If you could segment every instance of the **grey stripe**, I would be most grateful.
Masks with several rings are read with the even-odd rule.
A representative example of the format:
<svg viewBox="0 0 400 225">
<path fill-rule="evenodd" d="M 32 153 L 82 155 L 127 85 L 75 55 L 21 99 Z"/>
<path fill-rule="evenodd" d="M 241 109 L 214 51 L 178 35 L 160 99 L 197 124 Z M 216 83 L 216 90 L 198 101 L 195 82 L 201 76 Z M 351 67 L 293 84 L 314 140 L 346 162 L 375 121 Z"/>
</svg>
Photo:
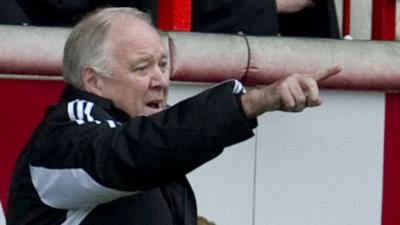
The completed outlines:
<svg viewBox="0 0 400 225">
<path fill-rule="evenodd" d="M 42 167 L 38 167 L 30 165 L 30 169 L 32 181 L 41 199 L 45 204 L 54 208 L 73 210 L 79 210 L 83 208 L 90 208 L 98 204 L 105 203 L 116 199 L 122 197 L 134 194 L 135 192 L 120 191 L 103 186 L 95 181 L 87 172 L 80 168 L 72 169 L 50 169 Z"/>
</svg>

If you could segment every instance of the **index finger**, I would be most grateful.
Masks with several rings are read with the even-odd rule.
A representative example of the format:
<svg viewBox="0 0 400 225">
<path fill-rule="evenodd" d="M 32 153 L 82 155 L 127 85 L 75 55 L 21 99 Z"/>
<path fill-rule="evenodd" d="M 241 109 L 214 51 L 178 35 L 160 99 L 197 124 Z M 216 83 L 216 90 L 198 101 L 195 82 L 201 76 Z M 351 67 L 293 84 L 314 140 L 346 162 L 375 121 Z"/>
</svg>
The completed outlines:
<svg viewBox="0 0 400 225">
<path fill-rule="evenodd" d="M 338 74 L 341 70 L 341 68 L 337 66 L 329 68 L 328 69 L 319 71 L 310 75 L 314 80 L 318 82 L 329 78 L 334 75 Z"/>
</svg>

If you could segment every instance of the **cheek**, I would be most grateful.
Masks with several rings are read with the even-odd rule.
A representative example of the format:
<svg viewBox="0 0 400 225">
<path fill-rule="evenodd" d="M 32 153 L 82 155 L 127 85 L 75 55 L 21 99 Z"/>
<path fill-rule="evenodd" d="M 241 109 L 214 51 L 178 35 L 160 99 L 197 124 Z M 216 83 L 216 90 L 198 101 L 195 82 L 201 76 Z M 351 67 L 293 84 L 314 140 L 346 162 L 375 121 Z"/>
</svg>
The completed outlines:
<svg viewBox="0 0 400 225">
<path fill-rule="evenodd" d="M 147 87 L 147 83 L 142 81 L 143 80 L 134 80 L 136 81 L 131 81 L 126 83 L 124 86 L 124 90 L 120 90 L 123 92 L 122 94 L 125 99 L 125 102 L 129 102 L 130 106 L 131 107 L 135 106 L 138 107 L 142 106 L 144 98 L 148 89 Z"/>
</svg>

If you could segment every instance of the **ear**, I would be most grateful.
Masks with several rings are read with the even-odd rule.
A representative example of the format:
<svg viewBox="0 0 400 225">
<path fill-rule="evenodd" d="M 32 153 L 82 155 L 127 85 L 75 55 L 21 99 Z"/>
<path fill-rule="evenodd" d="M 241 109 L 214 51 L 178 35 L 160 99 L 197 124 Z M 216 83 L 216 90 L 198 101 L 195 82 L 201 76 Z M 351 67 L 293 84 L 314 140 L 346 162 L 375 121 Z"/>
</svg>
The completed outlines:
<svg viewBox="0 0 400 225">
<path fill-rule="evenodd" d="M 89 67 L 84 67 L 81 71 L 82 85 L 85 91 L 101 96 L 103 95 L 101 95 L 103 88 L 101 77 L 101 76 L 97 74 L 97 73 L 93 68 Z"/>
</svg>

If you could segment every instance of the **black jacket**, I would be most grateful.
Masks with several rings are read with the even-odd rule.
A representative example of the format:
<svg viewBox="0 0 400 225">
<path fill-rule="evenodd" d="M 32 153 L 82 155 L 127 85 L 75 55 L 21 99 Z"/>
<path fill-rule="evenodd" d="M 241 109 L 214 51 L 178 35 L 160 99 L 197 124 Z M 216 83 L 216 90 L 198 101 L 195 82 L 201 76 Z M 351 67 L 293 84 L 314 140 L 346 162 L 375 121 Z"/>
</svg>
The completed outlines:
<svg viewBox="0 0 400 225">
<path fill-rule="evenodd" d="M 74 224 L 89 225 L 195 225 L 197 220 L 195 197 L 185 175 L 189 172 L 220 154 L 225 147 L 250 138 L 256 121 L 248 122 L 240 105 L 239 96 L 244 89 L 238 81 L 230 81 L 210 89 L 152 116 L 129 118 L 126 114 L 114 107 L 110 101 L 67 86 L 60 103 L 49 108 L 44 119 L 34 133 L 17 162 L 9 195 L 7 219 L 8 225 L 21 225 L 30 224 L 39 225 Z"/>
</svg>

